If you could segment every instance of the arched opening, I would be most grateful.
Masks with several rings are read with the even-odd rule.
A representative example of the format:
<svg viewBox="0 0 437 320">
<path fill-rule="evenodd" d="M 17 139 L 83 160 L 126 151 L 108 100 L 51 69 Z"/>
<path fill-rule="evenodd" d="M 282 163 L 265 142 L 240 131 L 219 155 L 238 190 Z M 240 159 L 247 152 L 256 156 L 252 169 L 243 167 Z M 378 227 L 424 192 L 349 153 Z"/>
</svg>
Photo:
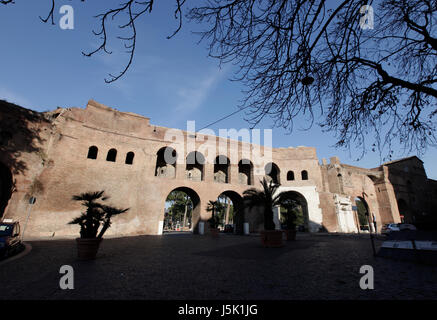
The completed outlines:
<svg viewBox="0 0 437 320">
<path fill-rule="evenodd" d="M 190 231 L 194 233 L 198 233 L 198 225 L 200 218 L 200 199 L 197 193 L 192 189 L 185 187 L 179 187 L 170 192 L 166 199 L 164 217 L 164 232 L 179 231 Z"/>
<path fill-rule="evenodd" d="M 229 167 L 230 163 L 229 159 L 225 156 L 219 155 L 221 156 L 217 156 L 214 162 L 214 180 L 215 182 L 224 183 L 228 183 L 229 181 Z"/>
<path fill-rule="evenodd" d="M 6 208 L 9 200 L 11 198 L 13 186 L 13 183 L 11 171 L 4 165 L 0 163 L 0 218 L 3 217 Z"/>
<path fill-rule="evenodd" d="M 230 226 L 231 225 L 235 230 L 237 234 L 243 234 L 244 216 L 244 206 L 243 199 L 237 192 L 233 191 L 224 191 L 218 196 L 217 201 L 217 208 L 216 213 L 219 219 L 219 228 L 225 231 L 226 225 Z"/>
<path fill-rule="evenodd" d="M 279 213 L 279 220 L 283 229 L 286 229 L 287 216 L 293 217 L 293 221 L 298 231 L 303 232 L 309 232 L 309 221 L 308 206 L 307 202 L 305 198 L 301 193 L 294 191 L 286 191 L 281 193 L 284 198 L 284 203 L 281 205 Z"/>
<path fill-rule="evenodd" d="M 96 146 L 92 146 L 90 147 L 89 148 L 89 149 L 87 157 L 89 159 L 97 159 L 98 152 L 98 148 Z"/>
<path fill-rule="evenodd" d="M 239 184 L 250 185 L 254 184 L 253 183 L 253 165 L 251 161 L 247 159 L 243 159 L 238 162 L 239 179 Z"/>
<path fill-rule="evenodd" d="M 186 160 L 186 177 L 188 180 L 197 181 L 202 181 L 204 178 L 204 169 L 205 159 L 203 155 L 199 152 L 195 151 L 188 153 Z"/>
<path fill-rule="evenodd" d="M 116 162 L 117 150 L 115 149 L 110 149 L 108 152 L 107 156 L 106 161 L 115 162 Z"/>
<path fill-rule="evenodd" d="M 155 176 L 159 177 L 172 178 L 176 177 L 176 167 L 177 153 L 173 148 L 169 147 L 164 147 L 159 149 L 156 155 L 157 155 L 155 170 Z"/>
<path fill-rule="evenodd" d="M 304 171 L 301 171 L 301 179 L 304 180 L 308 180 L 308 172 L 306 170 L 302 170 Z"/>
<path fill-rule="evenodd" d="M 405 200 L 403 199 L 398 199 L 397 201 L 399 213 L 400 215 L 401 221 L 405 223 L 415 223 L 412 212 L 409 206 Z"/>
<path fill-rule="evenodd" d="M 294 172 L 292 171 L 288 171 L 287 176 L 287 181 L 294 181 L 295 179 Z"/>
<path fill-rule="evenodd" d="M 369 229 L 369 208 L 367 203 L 364 199 L 360 197 L 356 197 L 355 199 L 356 207 L 357 207 L 356 214 L 356 222 L 359 226 L 359 230 L 364 231 L 370 230 Z"/>
<path fill-rule="evenodd" d="M 126 156 L 125 164 L 131 165 L 133 164 L 134 156 L 135 156 L 134 152 L 128 152 Z"/>
<path fill-rule="evenodd" d="M 266 179 L 269 181 L 273 181 L 273 183 L 278 184 L 280 184 L 280 171 L 278 166 L 274 163 L 267 163 L 265 167 L 265 171 Z"/>
</svg>

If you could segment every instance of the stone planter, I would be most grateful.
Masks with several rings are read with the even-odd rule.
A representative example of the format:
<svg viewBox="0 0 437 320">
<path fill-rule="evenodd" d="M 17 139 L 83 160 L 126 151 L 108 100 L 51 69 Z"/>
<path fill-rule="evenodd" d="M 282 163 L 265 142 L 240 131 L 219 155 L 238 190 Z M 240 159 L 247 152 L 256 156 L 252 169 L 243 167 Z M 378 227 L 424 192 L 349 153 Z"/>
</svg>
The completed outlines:
<svg viewBox="0 0 437 320">
<path fill-rule="evenodd" d="M 219 235 L 220 230 L 217 228 L 211 228 L 209 229 L 210 231 L 211 236 L 215 238 L 220 236 Z"/>
<path fill-rule="evenodd" d="M 94 238 L 90 239 L 82 238 L 76 238 L 78 254 L 78 258 L 81 260 L 91 260 L 95 259 L 97 253 L 102 239 Z"/>
<path fill-rule="evenodd" d="M 283 245 L 282 234 L 284 233 L 280 230 L 265 230 L 260 232 L 262 245 L 265 247 L 282 247 Z"/>
</svg>

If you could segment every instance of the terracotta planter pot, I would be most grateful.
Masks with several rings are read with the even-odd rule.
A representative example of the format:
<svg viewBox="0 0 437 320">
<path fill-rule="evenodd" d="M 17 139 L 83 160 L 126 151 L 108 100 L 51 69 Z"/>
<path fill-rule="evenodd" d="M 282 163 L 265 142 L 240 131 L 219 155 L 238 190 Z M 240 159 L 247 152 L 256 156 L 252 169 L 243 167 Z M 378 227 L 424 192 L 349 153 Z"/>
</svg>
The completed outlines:
<svg viewBox="0 0 437 320">
<path fill-rule="evenodd" d="M 76 238 L 78 253 L 78 258 L 81 260 L 91 260 L 95 259 L 97 253 L 102 239 L 93 238 L 93 239 L 80 238 Z"/>
<path fill-rule="evenodd" d="M 261 241 L 264 247 L 282 247 L 283 245 L 282 237 L 283 237 L 282 233 L 284 233 L 280 230 L 265 230 L 260 232 L 261 236 Z"/>
<path fill-rule="evenodd" d="M 219 235 L 220 230 L 217 228 L 211 228 L 209 229 L 212 237 L 218 237 Z"/>
<path fill-rule="evenodd" d="M 286 240 L 288 241 L 292 241 L 296 240 L 296 234 L 297 234 L 296 230 L 284 230 Z"/>
</svg>

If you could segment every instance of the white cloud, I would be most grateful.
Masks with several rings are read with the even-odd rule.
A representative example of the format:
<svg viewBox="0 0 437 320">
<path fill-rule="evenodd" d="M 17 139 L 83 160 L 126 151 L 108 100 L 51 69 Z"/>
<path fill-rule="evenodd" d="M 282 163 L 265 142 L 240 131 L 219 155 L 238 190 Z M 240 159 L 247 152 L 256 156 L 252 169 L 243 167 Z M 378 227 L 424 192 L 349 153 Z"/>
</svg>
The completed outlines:
<svg viewBox="0 0 437 320">
<path fill-rule="evenodd" d="M 199 108 L 206 99 L 209 93 L 226 73 L 226 69 L 217 69 L 212 72 L 206 76 L 199 80 L 190 81 L 189 83 L 182 87 L 176 90 L 176 97 L 179 101 L 176 106 L 176 111 L 181 111 L 190 112 L 195 110 Z"/>
</svg>

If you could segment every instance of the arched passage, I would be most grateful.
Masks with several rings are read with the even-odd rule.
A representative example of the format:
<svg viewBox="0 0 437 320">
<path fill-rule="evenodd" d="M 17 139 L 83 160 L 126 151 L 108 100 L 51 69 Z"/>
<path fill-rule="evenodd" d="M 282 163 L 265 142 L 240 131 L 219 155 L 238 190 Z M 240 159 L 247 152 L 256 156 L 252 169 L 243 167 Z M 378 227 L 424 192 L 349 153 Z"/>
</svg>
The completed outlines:
<svg viewBox="0 0 437 320">
<path fill-rule="evenodd" d="M 300 193 L 296 191 L 285 191 L 281 193 L 285 199 L 285 203 L 280 207 L 280 217 L 279 217 L 281 224 L 285 222 L 285 214 L 293 212 L 296 219 L 296 225 L 299 231 L 303 231 L 305 232 L 309 231 L 309 223 L 308 204 L 306 198 Z"/>
<path fill-rule="evenodd" d="M 6 207 L 10 198 L 12 194 L 12 191 L 13 183 L 11 171 L 4 165 L 0 163 L 0 217 L 3 217 Z"/>
<path fill-rule="evenodd" d="M 196 192 L 192 189 L 187 187 L 179 187 L 172 190 L 168 195 L 166 199 L 164 214 L 164 230 L 175 230 L 179 222 L 179 227 L 180 231 L 184 230 L 188 231 L 189 230 L 194 233 L 198 233 L 198 225 L 200 218 L 200 213 L 201 203 L 200 198 Z"/>
<path fill-rule="evenodd" d="M 226 223 L 235 225 L 237 235 L 238 234 L 243 234 L 244 216 L 244 204 L 242 196 L 234 191 L 228 190 L 223 192 L 218 196 L 217 200 L 220 204 L 220 210 L 219 215 L 223 228 Z"/>
<path fill-rule="evenodd" d="M 369 216 L 368 218 L 369 212 L 369 208 L 367 202 L 361 197 L 356 197 L 355 200 L 356 205 L 357 209 L 357 223 L 360 231 L 361 230 L 369 230 Z"/>
</svg>

